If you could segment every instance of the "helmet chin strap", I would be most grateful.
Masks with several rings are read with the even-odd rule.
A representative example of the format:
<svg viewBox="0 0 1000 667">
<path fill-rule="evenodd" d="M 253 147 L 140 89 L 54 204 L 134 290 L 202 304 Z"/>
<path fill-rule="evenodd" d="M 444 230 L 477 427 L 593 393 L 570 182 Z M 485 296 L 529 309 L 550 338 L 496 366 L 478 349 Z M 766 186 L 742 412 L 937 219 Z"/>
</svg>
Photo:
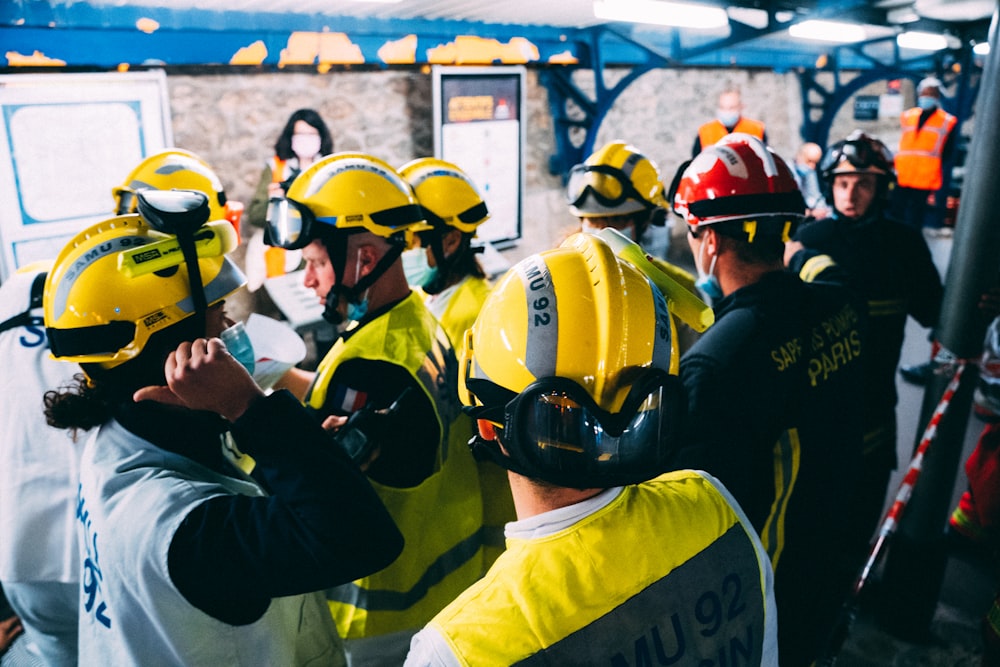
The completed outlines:
<svg viewBox="0 0 1000 667">
<path fill-rule="evenodd" d="M 334 274 L 337 279 L 326 296 L 324 310 L 321 317 L 335 326 L 343 323 L 345 319 L 338 308 L 342 298 L 351 303 L 359 303 L 361 295 L 375 283 L 401 255 L 405 245 L 398 243 L 394 243 L 378 262 L 370 273 L 358 280 L 354 286 L 349 287 L 340 283 L 340 277 L 346 264 L 346 237 L 336 242 L 333 251 L 338 257 L 330 259 L 338 263 L 334 265 Z"/>
</svg>

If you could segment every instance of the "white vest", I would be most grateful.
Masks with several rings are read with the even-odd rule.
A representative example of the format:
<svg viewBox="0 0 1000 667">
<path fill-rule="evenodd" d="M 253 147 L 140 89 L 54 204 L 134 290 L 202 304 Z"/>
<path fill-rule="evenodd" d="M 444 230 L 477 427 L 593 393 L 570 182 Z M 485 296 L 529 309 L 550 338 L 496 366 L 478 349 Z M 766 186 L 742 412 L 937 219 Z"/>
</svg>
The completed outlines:
<svg viewBox="0 0 1000 667">
<path fill-rule="evenodd" d="M 46 426 L 43 410 L 43 392 L 68 384 L 74 373 L 81 372 L 77 364 L 51 360 L 43 326 L 19 326 L 0 334 L 0 358 L 4 359 L 0 377 L 0 461 L 0 582 L 78 582 L 79 574 L 74 514 L 79 471 L 78 463 L 85 436 L 76 444 L 68 431 Z M 29 304 L 31 285 L 37 272 L 13 274 L 0 288 L 0 322 L 25 311 Z M 41 316 L 41 308 L 33 312 Z"/>
<path fill-rule="evenodd" d="M 184 457 L 159 449 L 111 420 L 89 439 L 83 454 L 77 518 L 81 532 L 82 583 L 79 657 L 81 665 L 165 665 L 223 667 L 243 666 L 344 665 L 343 650 L 321 593 L 275 598 L 265 614 L 251 625 L 235 626 L 217 620 L 188 603 L 168 577 L 168 549 L 177 528 L 192 509 L 209 498 L 224 495 L 264 496 L 263 492 L 255 483 L 220 475 Z"/>
</svg>

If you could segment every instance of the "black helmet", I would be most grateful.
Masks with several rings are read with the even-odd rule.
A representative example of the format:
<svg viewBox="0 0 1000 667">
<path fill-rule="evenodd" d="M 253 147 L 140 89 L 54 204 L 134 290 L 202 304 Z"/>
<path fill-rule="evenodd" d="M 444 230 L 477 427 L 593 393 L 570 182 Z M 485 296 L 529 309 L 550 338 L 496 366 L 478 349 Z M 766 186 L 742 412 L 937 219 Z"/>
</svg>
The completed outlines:
<svg viewBox="0 0 1000 667">
<path fill-rule="evenodd" d="M 832 187 L 835 175 L 851 173 L 872 173 L 877 175 L 878 185 L 877 203 L 884 204 L 891 186 L 895 181 L 894 160 L 892 154 L 883 142 L 856 129 L 846 139 L 836 142 L 827 149 L 818 168 L 818 175 L 825 200 L 833 204 Z"/>
</svg>

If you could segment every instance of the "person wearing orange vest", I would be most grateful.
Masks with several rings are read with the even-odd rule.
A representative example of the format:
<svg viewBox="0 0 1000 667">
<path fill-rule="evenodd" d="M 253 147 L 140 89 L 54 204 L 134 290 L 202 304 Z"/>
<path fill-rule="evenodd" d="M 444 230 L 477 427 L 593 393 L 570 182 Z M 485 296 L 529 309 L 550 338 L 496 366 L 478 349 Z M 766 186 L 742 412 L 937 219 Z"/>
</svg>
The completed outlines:
<svg viewBox="0 0 1000 667">
<path fill-rule="evenodd" d="M 922 79 L 917 88 L 917 106 L 907 110 L 901 116 L 902 133 L 897 153 L 894 161 L 897 174 L 897 185 L 894 195 L 894 211 L 900 221 L 919 230 L 925 225 L 929 197 L 943 186 L 943 163 L 948 162 L 953 151 L 954 139 L 952 131 L 957 124 L 957 118 L 940 108 L 941 81 L 933 77 Z M 940 223 L 927 226 L 938 227 Z"/>
<path fill-rule="evenodd" d="M 740 90 L 733 88 L 728 88 L 719 94 L 716 118 L 700 126 L 692 148 L 692 158 L 700 154 L 703 148 L 714 144 L 727 135 L 734 132 L 739 132 L 755 136 L 767 144 L 766 129 L 763 122 L 742 116 L 743 107 Z"/>
</svg>

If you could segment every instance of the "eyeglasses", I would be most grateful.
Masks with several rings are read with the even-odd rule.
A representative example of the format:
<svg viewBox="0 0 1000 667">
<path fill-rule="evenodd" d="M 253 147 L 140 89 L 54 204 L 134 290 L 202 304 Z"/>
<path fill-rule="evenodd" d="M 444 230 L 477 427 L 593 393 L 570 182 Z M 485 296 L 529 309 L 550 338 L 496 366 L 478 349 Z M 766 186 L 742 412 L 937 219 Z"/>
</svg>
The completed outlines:
<svg viewBox="0 0 1000 667">
<path fill-rule="evenodd" d="M 571 169 L 567 184 L 566 195 L 568 203 L 573 206 L 580 206 L 589 195 L 602 205 L 609 208 L 617 206 L 629 199 L 647 204 L 646 199 L 638 192 L 627 175 L 618 168 L 602 165 L 592 165 L 578 164 Z"/>
</svg>

